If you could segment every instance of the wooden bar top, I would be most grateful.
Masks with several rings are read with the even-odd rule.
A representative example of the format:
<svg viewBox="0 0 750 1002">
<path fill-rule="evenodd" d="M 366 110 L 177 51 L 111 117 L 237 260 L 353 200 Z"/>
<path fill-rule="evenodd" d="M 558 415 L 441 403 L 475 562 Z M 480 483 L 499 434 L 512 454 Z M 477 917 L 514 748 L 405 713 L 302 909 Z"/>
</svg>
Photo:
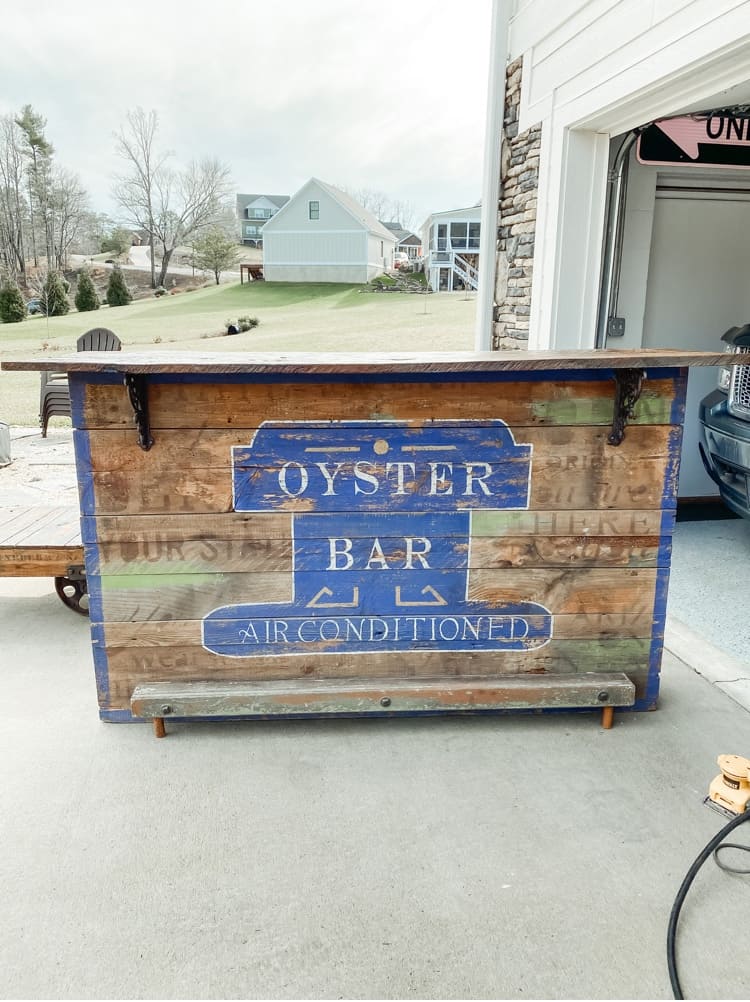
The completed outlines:
<svg viewBox="0 0 750 1002">
<path fill-rule="evenodd" d="M 157 374 L 162 373 L 203 374 L 282 374 L 457 373 L 579 369 L 653 368 L 739 364 L 750 364 L 750 355 L 665 349 L 630 350 L 525 351 L 513 350 L 486 352 L 402 353 L 365 353 L 357 354 L 329 353 L 171 352 L 84 352 L 4 359 L 1 367 L 5 370 L 49 370 L 53 371 Z"/>
</svg>

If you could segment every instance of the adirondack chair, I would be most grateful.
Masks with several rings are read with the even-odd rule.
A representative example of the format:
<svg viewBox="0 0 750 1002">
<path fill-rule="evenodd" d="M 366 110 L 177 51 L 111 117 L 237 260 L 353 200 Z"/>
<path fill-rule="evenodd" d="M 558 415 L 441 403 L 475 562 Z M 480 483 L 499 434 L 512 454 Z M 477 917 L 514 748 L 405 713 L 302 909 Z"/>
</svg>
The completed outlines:
<svg viewBox="0 0 750 1002">
<path fill-rule="evenodd" d="M 71 416 L 71 406 L 67 374 L 63 372 L 46 372 L 41 372 L 40 403 L 40 421 L 42 438 L 46 438 L 49 419 L 53 416 Z M 104 328 L 94 328 L 81 335 L 77 341 L 77 351 L 121 350 L 121 341 L 111 330 Z"/>
</svg>

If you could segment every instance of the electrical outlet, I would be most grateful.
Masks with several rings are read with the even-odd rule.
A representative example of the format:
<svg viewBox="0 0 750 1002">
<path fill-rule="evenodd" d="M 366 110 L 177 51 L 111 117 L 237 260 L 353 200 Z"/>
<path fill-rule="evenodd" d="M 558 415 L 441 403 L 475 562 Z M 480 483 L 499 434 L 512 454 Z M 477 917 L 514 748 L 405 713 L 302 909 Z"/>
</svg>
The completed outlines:
<svg viewBox="0 0 750 1002">
<path fill-rule="evenodd" d="M 609 317 L 607 325 L 607 337 L 623 337 L 625 334 L 625 318 L 619 317 Z"/>
</svg>

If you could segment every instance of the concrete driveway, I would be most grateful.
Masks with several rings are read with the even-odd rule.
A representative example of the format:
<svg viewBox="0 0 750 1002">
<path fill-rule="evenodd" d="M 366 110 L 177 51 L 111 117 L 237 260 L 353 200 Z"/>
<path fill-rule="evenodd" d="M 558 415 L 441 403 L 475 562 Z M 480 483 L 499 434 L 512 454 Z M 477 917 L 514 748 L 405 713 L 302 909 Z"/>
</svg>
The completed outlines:
<svg viewBox="0 0 750 1002">
<path fill-rule="evenodd" d="M 0 964 L 3 998 L 447 998 L 670 999 L 665 957 L 666 926 L 673 898 L 692 859 L 725 822 L 701 804 L 721 753 L 750 754 L 750 715 L 742 705 L 671 655 L 665 655 L 660 710 L 650 714 L 617 714 L 614 730 L 605 733 L 593 714 L 302 722 L 171 724 L 168 739 L 157 742 L 147 726 L 99 723 L 87 621 L 62 607 L 49 580 L 0 579 L 4 698 L 0 743 L 3 802 L 0 818 Z M 709 861 L 688 898 L 677 939 L 685 997 L 730 999 L 750 997 L 750 978 L 742 949 L 730 947 L 746 928 L 747 879 L 725 874 Z"/>
</svg>

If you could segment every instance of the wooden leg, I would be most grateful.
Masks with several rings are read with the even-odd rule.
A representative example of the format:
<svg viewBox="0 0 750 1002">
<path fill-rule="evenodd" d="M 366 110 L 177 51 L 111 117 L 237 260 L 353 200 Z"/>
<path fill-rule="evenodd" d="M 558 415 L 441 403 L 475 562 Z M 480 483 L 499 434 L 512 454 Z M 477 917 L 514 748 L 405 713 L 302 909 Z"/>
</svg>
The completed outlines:
<svg viewBox="0 0 750 1002">
<path fill-rule="evenodd" d="M 163 738 L 166 736 L 166 732 L 164 718 L 160 717 L 154 717 L 153 722 L 154 734 L 156 738 Z"/>
<path fill-rule="evenodd" d="M 611 729 L 613 725 L 614 715 L 614 708 L 612 705 L 603 707 L 602 714 L 602 727 L 605 729 Z"/>
</svg>

